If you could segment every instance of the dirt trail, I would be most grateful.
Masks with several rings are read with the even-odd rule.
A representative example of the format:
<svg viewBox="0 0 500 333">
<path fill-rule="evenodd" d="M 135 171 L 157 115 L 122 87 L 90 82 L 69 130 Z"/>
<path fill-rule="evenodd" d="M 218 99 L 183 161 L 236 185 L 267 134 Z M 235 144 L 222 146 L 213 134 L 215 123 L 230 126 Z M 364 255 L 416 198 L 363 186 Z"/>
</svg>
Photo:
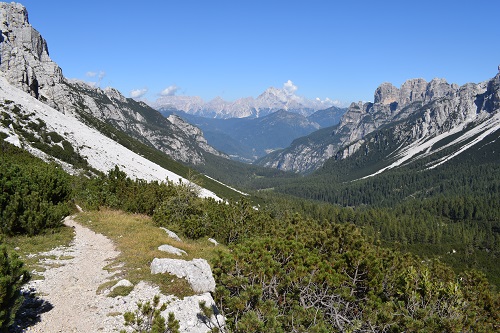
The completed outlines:
<svg viewBox="0 0 500 333">
<path fill-rule="evenodd" d="M 75 228 L 75 238 L 70 247 L 57 249 L 44 254 L 53 255 L 63 260 L 51 260 L 47 262 L 49 267 L 43 274 L 45 279 L 30 282 L 30 284 L 42 298 L 53 306 L 51 310 L 41 314 L 40 322 L 25 331 L 30 332 L 114 332 L 123 320 L 121 315 L 110 316 L 114 310 L 116 299 L 112 299 L 96 292 L 99 286 L 110 279 L 111 274 L 103 269 L 112 259 L 117 257 L 119 253 L 108 238 L 76 223 L 72 218 L 68 217 L 65 221 L 66 225 Z"/>
<path fill-rule="evenodd" d="M 118 278 L 112 276 L 118 272 L 109 273 L 105 268 L 119 255 L 111 240 L 75 222 L 72 217 L 66 217 L 64 224 L 74 228 L 75 236 L 70 246 L 58 248 L 48 252 L 38 254 L 36 256 L 57 258 L 41 260 L 41 264 L 48 269 L 42 273 L 45 279 L 31 281 L 24 289 L 39 296 L 33 300 L 30 296 L 23 306 L 25 314 L 12 332 L 44 333 L 69 332 L 86 333 L 105 333 L 118 332 L 124 328 L 123 313 L 136 310 L 138 301 L 149 301 L 156 295 L 160 295 L 160 302 L 169 304 L 163 315 L 173 312 L 180 323 L 180 331 L 186 333 L 206 333 L 209 329 L 205 322 L 199 319 L 199 302 L 204 301 L 208 304 L 214 303 L 210 293 L 190 296 L 179 299 L 171 295 L 162 295 L 158 287 L 142 281 L 134 285 L 134 289 L 127 296 L 108 297 L 106 292 L 97 293 L 98 287 L 111 280 L 117 282 Z"/>
</svg>

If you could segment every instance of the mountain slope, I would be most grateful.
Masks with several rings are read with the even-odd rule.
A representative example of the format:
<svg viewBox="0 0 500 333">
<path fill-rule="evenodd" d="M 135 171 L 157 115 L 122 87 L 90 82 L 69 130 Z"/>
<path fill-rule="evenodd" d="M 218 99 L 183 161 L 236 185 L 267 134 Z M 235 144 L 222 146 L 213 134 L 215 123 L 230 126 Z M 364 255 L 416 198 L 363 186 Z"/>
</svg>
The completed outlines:
<svg viewBox="0 0 500 333">
<path fill-rule="evenodd" d="M 147 145 L 156 148 L 179 161 L 192 164 L 199 164 L 204 162 L 204 155 L 208 153 L 224 156 L 208 145 L 199 130 L 179 120 L 170 121 L 164 118 L 156 111 L 144 103 L 125 98 L 117 90 L 110 88 L 102 89 L 91 86 L 85 83 L 64 78 L 61 69 L 50 59 L 46 42 L 38 32 L 29 24 L 27 11 L 22 5 L 1 3 L 0 8 L 0 16 L 2 20 L 0 24 L 2 35 L 0 41 L 0 68 L 10 84 L 26 92 L 62 113 L 75 115 L 81 119 L 88 119 L 89 115 L 114 126 Z"/>
<path fill-rule="evenodd" d="M 334 106 L 326 109 L 319 110 L 307 117 L 309 121 L 315 122 L 320 125 L 320 128 L 330 127 L 336 125 L 340 122 L 342 116 L 347 110 L 347 108 L 341 108 Z"/>
<path fill-rule="evenodd" d="M 163 181 L 169 179 L 175 182 L 182 180 L 186 183 L 186 179 L 162 167 L 135 153 L 84 124 L 71 114 L 63 114 L 39 101 L 31 96 L 10 85 L 5 78 L 0 76 L 0 102 L 2 108 L 0 130 L 6 141 L 31 152 L 45 160 L 56 160 L 68 171 L 74 173 L 79 171 L 79 166 L 84 167 L 86 166 L 99 171 L 106 172 L 117 166 L 132 178 Z M 204 189 L 200 189 L 203 196 L 218 198 L 213 192 Z M 75 159 L 80 162 L 75 169 Z M 53 151 L 57 154 L 49 154 Z M 56 157 L 60 156 L 61 160 Z"/>
<path fill-rule="evenodd" d="M 421 79 L 408 80 L 399 89 L 387 83 L 382 84 L 375 92 L 374 103 L 353 103 L 343 117 L 339 125 L 331 129 L 330 136 L 323 136 L 318 140 L 315 133 L 306 138 L 297 140 L 288 148 L 265 157 L 258 162 L 261 165 L 299 172 L 309 172 L 319 168 L 327 160 L 333 157 L 338 160 L 347 158 L 361 149 L 367 149 L 365 144 L 369 134 L 387 128 L 395 140 L 395 146 L 386 152 L 387 164 L 374 172 L 382 172 L 384 167 L 396 167 L 417 156 L 428 156 L 440 151 L 439 146 L 455 145 L 455 153 L 459 153 L 474 146 L 479 140 L 471 141 L 467 139 L 479 135 L 485 136 L 499 128 L 498 115 L 500 109 L 497 103 L 499 91 L 498 86 L 499 74 L 493 80 L 477 84 L 470 83 L 463 86 L 451 85 L 440 79 L 435 79 L 428 83 Z M 455 135 L 456 142 L 444 142 Z M 442 162 L 454 156 L 451 152 Z M 373 141 L 377 137 L 368 137 Z"/>
<path fill-rule="evenodd" d="M 257 118 L 240 118 L 218 119 L 201 117 L 184 113 L 176 113 L 182 118 L 203 130 L 204 135 L 211 146 L 229 155 L 234 159 L 247 162 L 251 162 L 258 158 L 263 156 L 272 151 L 286 147 L 296 138 L 306 135 L 320 128 L 318 124 L 301 115 L 283 110 L 280 110 L 263 117 Z M 335 118 L 334 114 L 327 112 L 321 113 L 318 110 L 317 117 L 324 123 L 334 122 Z M 338 112 L 342 112 L 342 109 L 338 109 Z M 163 115 L 169 115 L 166 111 Z"/>
</svg>

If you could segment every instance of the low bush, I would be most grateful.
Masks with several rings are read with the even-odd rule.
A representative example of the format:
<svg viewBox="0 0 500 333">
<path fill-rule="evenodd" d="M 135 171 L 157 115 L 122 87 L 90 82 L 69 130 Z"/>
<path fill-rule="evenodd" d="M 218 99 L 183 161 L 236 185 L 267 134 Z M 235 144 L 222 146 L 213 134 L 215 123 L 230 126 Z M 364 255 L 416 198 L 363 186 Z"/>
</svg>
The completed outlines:
<svg viewBox="0 0 500 333">
<path fill-rule="evenodd" d="M 21 305 L 23 300 L 20 289 L 23 284 L 29 281 L 30 277 L 29 273 L 24 269 L 23 264 L 17 255 L 17 254 L 8 251 L 5 245 L 0 245 L 0 331 L 5 331 L 13 322 L 16 312 Z"/>
</svg>

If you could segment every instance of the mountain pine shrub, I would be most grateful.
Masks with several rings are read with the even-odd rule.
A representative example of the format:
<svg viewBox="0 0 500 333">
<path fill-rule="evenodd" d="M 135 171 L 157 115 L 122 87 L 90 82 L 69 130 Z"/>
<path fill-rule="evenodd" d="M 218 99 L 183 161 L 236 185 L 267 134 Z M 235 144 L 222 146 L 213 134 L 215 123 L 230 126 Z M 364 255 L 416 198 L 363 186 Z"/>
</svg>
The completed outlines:
<svg viewBox="0 0 500 333">
<path fill-rule="evenodd" d="M 17 254 L 8 251 L 5 245 L 0 245 L 0 331 L 5 331 L 13 322 L 16 313 L 23 301 L 23 297 L 20 292 L 20 289 L 22 285 L 29 281 L 30 277 L 29 273 L 24 269 L 23 264 L 17 255 Z"/>
<path fill-rule="evenodd" d="M 166 303 L 160 304 L 160 299 L 158 295 L 155 295 L 152 302 L 148 301 L 144 303 L 140 302 L 136 303 L 138 307 L 135 312 L 126 312 L 124 315 L 125 325 L 131 328 L 133 333 L 179 333 L 179 322 L 175 318 L 174 314 L 169 312 L 167 322 L 161 314 L 166 309 L 167 305 Z M 126 333 L 126 331 L 122 329 L 121 333 Z"/>
<path fill-rule="evenodd" d="M 0 157 L 0 210 L 0 232 L 8 235 L 17 234 L 26 234 L 33 235 L 38 234 L 47 229 L 60 226 L 63 218 L 70 213 L 69 204 L 72 191 L 71 187 L 70 176 L 54 164 L 48 164 L 31 157 L 27 158 L 22 152 L 17 156 L 18 148 L 8 147 L 9 152 L 2 151 Z"/>
</svg>

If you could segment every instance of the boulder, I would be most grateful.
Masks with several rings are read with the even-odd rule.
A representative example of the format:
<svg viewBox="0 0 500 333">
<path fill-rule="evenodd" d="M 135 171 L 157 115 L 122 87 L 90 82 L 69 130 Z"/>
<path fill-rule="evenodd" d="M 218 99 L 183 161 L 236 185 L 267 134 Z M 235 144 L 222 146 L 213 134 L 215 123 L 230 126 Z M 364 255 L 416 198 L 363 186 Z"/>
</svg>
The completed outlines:
<svg viewBox="0 0 500 333">
<path fill-rule="evenodd" d="M 162 245 L 158 247 L 158 250 L 165 252 L 166 252 L 180 256 L 184 255 L 182 254 L 187 254 L 185 251 L 169 245 Z"/>
<path fill-rule="evenodd" d="M 215 281 L 212 275 L 210 266 L 206 260 L 202 259 L 194 259 L 190 261 L 177 259 L 161 258 L 155 258 L 151 264 L 151 274 L 157 274 L 168 273 L 187 280 L 194 292 L 198 293 L 213 292 L 215 289 Z"/>
<path fill-rule="evenodd" d="M 208 238 L 208 241 L 212 243 L 216 246 L 219 244 L 216 240 L 212 238 Z"/>
<path fill-rule="evenodd" d="M 133 285 L 129 280 L 123 279 L 119 281 L 110 289 L 113 290 L 118 287 L 133 287 Z"/>
<path fill-rule="evenodd" d="M 168 234 L 168 236 L 171 238 L 177 241 L 182 242 L 182 241 L 177 235 L 177 234 L 171 231 L 166 228 L 162 227 L 159 228 L 163 230 Z"/>
</svg>

